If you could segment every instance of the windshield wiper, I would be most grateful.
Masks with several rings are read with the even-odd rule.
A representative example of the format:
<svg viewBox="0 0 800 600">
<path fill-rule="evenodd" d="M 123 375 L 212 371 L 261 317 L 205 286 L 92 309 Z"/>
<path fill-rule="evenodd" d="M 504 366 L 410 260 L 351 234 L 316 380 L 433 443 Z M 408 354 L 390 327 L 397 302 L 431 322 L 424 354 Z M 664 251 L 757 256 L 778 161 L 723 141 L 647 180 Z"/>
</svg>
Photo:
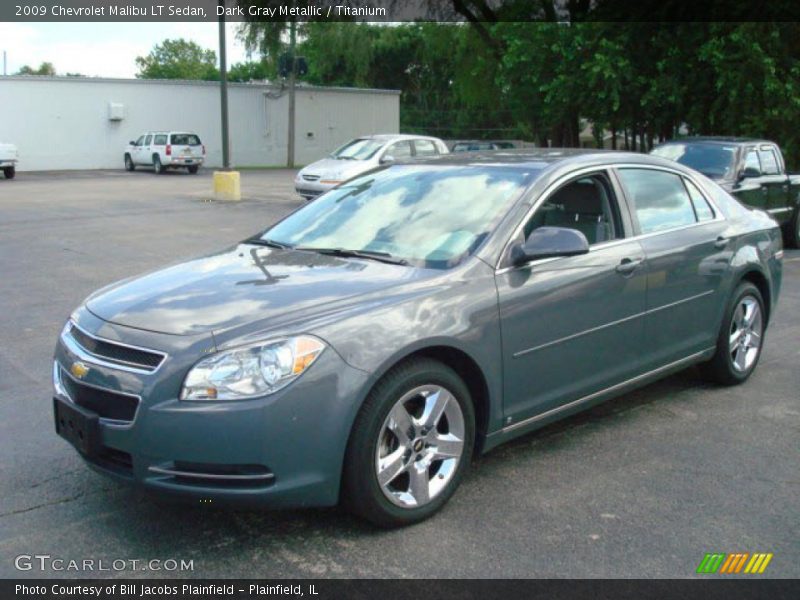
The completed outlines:
<svg viewBox="0 0 800 600">
<path fill-rule="evenodd" d="M 281 249 L 292 249 L 289 245 L 266 238 L 252 237 L 247 239 L 242 243 L 265 246 Z"/>
<path fill-rule="evenodd" d="M 314 252 L 321 254 L 345 257 L 350 257 L 374 260 L 390 264 L 403 265 L 409 264 L 406 260 L 394 257 L 390 253 L 365 250 L 356 250 L 340 248 L 295 247 L 294 250 Z"/>
</svg>

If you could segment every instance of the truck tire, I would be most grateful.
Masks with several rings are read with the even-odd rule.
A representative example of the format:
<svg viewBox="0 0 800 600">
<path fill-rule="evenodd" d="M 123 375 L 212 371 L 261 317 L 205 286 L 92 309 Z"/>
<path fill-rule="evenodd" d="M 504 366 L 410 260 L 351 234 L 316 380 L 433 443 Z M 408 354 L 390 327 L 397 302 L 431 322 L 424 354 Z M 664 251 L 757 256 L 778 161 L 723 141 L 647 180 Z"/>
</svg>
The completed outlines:
<svg viewBox="0 0 800 600">
<path fill-rule="evenodd" d="M 199 166 L 197 165 L 191 165 L 193 166 L 188 166 L 187 169 L 190 174 L 195 174 L 198 172 Z"/>
<path fill-rule="evenodd" d="M 154 154 L 153 157 L 153 161 L 154 173 L 157 174 L 162 174 L 164 171 L 164 169 L 159 156 L 158 154 Z"/>
<path fill-rule="evenodd" d="M 126 171 L 127 171 L 131 172 L 135 170 L 135 165 L 132 160 L 130 154 L 125 154 L 124 161 Z"/>
<path fill-rule="evenodd" d="M 16 167 L 13 166 L 9 167 L 4 167 L 3 170 L 4 175 L 6 179 L 13 179 L 15 176 L 15 168 Z"/>
</svg>

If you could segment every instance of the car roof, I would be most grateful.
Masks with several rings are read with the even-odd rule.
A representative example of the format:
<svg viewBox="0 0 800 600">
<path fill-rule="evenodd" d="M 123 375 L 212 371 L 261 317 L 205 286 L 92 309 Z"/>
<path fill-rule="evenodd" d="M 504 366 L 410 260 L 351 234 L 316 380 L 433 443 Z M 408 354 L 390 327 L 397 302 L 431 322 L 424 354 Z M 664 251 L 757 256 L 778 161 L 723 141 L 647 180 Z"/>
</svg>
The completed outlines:
<svg viewBox="0 0 800 600">
<path fill-rule="evenodd" d="M 358 136 L 354 139 L 373 139 L 383 141 L 409 140 L 416 139 L 424 139 L 434 141 L 442 141 L 438 138 L 424 135 L 402 134 L 372 134 L 370 135 Z"/>
<path fill-rule="evenodd" d="M 638 163 L 674 167 L 678 163 L 651 155 L 631 152 L 597 149 L 563 148 L 545 148 L 529 149 L 506 149 L 485 152 L 481 151 L 445 154 L 427 157 L 398 160 L 396 164 L 411 164 L 497 166 L 544 169 L 548 166 L 563 163 L 602 164 L 613 162 Z"/>
<path fill-rule="evenodd" d="M 666 145 L 678 143 L 694 143 L 717 144 L 738 144 L 761 143 L 774 143 L 767 140 L 758 138 L 754 138 L 730 136 L 695 136 L 671 140 L 658 145 Z"/>
</svg>

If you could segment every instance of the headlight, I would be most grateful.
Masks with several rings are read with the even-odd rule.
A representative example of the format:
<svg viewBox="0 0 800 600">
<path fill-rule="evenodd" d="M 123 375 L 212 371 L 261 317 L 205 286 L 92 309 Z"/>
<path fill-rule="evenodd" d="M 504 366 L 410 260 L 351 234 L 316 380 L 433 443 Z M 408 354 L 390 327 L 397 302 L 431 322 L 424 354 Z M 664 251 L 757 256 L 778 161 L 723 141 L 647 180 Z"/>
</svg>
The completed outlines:
<svg viewBox="0 0 800 600">
<path fill-rule="evenodd" d="M 252 398 L 273 393 L 286 386 L 310 367 L 326 346 L 323 342 L 311 336 L 299 336 L 221 352 L 198 362 L 187 375 L 180 394 L 181 400 L 232 400 Z"/>
</svg>

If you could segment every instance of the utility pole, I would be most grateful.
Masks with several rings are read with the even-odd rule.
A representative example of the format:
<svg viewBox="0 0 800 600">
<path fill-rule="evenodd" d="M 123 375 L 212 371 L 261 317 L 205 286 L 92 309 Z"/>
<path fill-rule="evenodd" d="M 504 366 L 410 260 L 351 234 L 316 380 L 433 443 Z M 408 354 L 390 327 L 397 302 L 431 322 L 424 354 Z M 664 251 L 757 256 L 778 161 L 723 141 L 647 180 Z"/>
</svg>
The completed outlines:
<svg viewBox="0 0 800 600">
<path fill-rule="evenodd" d="M 293 18 L 290 22 L 290 63 L 289 88 L 289 104 L 288 127 L 287 164 L 287 168 L 294 168 L 295 156 L 295 95 L 296 73 L 296 59 L 295 55 L 296 41 L 296 20 Z"/>
<path fill-rule="evenodd" d="M 222 151 L 223 167 L 223 171 L 230 171 L 229 140 L 228 112 L 227 76 L 226 53 L 225 19 L 224 12 L 219 18 L 219 39 L 220 61 L 220 84 L 221 118 Z M 224 7 L 224 0 L 219 0 L 219 5 Z"/>
</svg>

